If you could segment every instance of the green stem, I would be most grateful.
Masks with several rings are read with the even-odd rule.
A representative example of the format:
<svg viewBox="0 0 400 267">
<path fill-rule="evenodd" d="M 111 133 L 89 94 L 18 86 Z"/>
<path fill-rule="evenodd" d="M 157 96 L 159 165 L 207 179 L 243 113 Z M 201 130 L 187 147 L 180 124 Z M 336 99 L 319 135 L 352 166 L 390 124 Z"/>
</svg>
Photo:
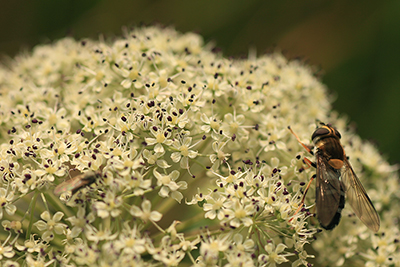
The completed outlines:
<svg viewBox="0 0 400 267">
<path fill-rule="evenodd" d="M 171 197 L 169 197 L 162 201 L 160 201 L 154 205 L 154 206 L 158 205 L 157 207 L 157 211 L 158 211 L 162 214 L 167 214 L 167 213 L 174 205 L 175 202 L 176 204 L 176 200 Z M 160 199 L 162 198 L 158 198 L 156 199 Z M 162 204 L 157 204 L 160 203 Z M 153 206 L 153 202 L 152 205 Z"/>
<path fill-rule="evenodd" d="M 186 253 L 190 259 L 194 266 L 195 265 L 196 265 L 195 259 L 193 257 L 190 252 L 186 252 Z"/>
<path fill-rule="evenodd" d="M 40 193 L 43 203 L 47 211 L 50 213 L 49 207 L 48 206 L 47 201 L 43 193 Z"/>
<path fill-rule="evenodd" d="M 163 234 L 165 234 L 165 230 L 160 227 L 156 222 L 152 221 L 150 222 Z"/>
<path fill-rule="evenodd" d="M 195 222 L 196 223 L 203 219 L 204 219 L 204 213 L 200 212 L 202 213 L 199 213 L 195 216 L 190 219 L 184 221 L 177 225 L 177 231 L 182 232 L 186 232 L 184 231 L 189 229 L 188 225 L 189 226 L 193 226 Z"/>
<path fill-rule="evenodd" d="M 33 224 L 34 213 L 35 205 L 36 207 L 37 198 L 40 193 L 39 191 L 35 191 L 35 193 L 27 211 L 28 214 L 29 210 L 31 214 L 30 215 L 29 224 L 26 235 L 26 239 L 29 239 L 31 232 Z"/>
</svg>

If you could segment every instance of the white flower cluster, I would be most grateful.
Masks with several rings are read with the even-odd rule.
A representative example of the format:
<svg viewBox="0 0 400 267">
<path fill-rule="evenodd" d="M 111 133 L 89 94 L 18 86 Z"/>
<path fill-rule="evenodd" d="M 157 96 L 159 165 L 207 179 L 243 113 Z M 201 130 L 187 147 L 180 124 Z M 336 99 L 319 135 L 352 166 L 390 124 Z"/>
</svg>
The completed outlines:
<svg viewBox="0 0 400 267">
<path fill-rule="evenodd" d="M 297 61 L 287 61 L 280 53 L 242 60 L 227 59 L 216 53 L 195 34 L 181 34 L 170 28 L 149 27 L 127 31 L 125 36 L 112 42 L 87 40 L 79 42 L 67 38 L 50 45 L 37 46 L 31 54 L 21 55 L 0 70 L 0 142 L 0 261 L 3 266 L 221 266 L 275 266 L 283 263 L 308 266 L 400 266 L 400 235 L 397 223 L 400 217 L 399 186 L 396 169 L 388 165 L 371 145 L 364 143 L 346 127 L 346 121 L 332 112 L 325 87 L 312 74 L 312 70 Z M 375 235 L 359 221 L 346 206 L 343 219 L 334 231 L 320 231 L 314 213 L 313 184 L 305 201 L 306 207 L 296 214 L 307 182 L 315 171 L 301 161 L 307 154 L 287 128 L 291 126 L 302 140 L 309 140 L 317 119 L 334 124 L 343 135 L 342 142 L 353 166 L 363 182 L 381 218 L 381 230 Z"/>
</svg>

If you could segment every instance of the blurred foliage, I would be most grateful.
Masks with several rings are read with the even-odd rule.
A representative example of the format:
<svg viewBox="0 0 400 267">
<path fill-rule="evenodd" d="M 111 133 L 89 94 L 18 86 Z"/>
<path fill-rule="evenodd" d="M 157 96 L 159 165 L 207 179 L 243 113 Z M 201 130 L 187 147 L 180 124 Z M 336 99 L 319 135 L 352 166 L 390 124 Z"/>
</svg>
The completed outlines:
<svg viewBox="0 0 400 267">
<path fill-rule="evenodd" d="M 228 56 L 247 56 L 249 49 L 255 48 L 258 55 L 278 48 L 290 58 L 300 57 L 310 64 L 316 66 L 335 99 L 334 108 L 342 114 L 347 114 L 352 122 L 356 123 L 359 134 L 364 138 L 376 141 L 381 151 L 388 156 L 391 163 L 400 162 L 400 141 L 400 108 L 398 103 L 400 99 L 400 2 L 393 0 L 371 1 L 343 1 L 307 0 L 303 1 L 223 0 L 192 0 L 188 1 L 172 0 L 125 0 L 107 1 L 103 0 L 69 1 L 55 0 L 9 1 L 1 0 L 0 21 L 0 51 L 3 55 L 12 56 L 22 50 L 29 49 L 37 44 L 60 38 L 66 35 L 71 35 L 78 39 L 86 37 L 97 38 L 100 32 L 108 36 L 119 35 L 123 26 L 159 23 L 166 25 L 173 25 L 182 32 L 195 31 L 203 35 L 207 42 L 212 41 Z"/>
</svg>

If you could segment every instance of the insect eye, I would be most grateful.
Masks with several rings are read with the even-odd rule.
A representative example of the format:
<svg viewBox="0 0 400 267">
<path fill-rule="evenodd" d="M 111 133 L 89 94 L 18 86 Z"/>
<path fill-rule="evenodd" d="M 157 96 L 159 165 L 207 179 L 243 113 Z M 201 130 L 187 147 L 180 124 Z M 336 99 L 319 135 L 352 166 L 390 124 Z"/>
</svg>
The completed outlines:
<svg viewBox="0 0 400 267">
<path fill-rule="evenodd" d="M 312 140 L 317 137 L 318 137 L 329 134 L 330 132 L 330 130 L 325 128 L 320 128 L 316 129 L 312 136 Z"/>
<path fill-rule="evenodd" d="M 340 139 L 341 138 L 341 134 L 335 129 L 334 132 L 335 130 L 335 135 Z"/>
</svg>

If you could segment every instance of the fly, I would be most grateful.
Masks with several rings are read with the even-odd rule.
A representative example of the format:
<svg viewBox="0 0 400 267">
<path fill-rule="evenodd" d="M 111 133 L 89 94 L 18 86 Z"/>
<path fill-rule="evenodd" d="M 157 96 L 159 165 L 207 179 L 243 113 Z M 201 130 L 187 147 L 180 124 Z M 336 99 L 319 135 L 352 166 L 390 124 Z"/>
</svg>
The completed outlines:
<svg viewBox="0 0 400 267">
<path fill-rule="evenodd" d="M 317 128 L 312 135 L 312 140 L 316 148 L 316 162 L 314 163 L 305 158 L 307 164 L 316 168 L 316 174 L 311 179 L 305 190 L 299 209 L 296 212 L 303 206 L 305 196 L 313 179 L 316 178 L 316 214 L 321 226 L 325 229 L 330 230 L 338 225 L 341 215 L 341 211 L 344 207 L 345 203 L 345 195 L 348 202 L 359 219 L 370 229 L 375 232 L 379 231 L 380 223 L 379 216 L 360 181 L 357 177 L 346 157 L 345 152 L 340 142 L 341 134 L 329 124 L 321 123 L 321 127 Z M 299 138 L 292 130 L 289 125 L 288 128 L 298 141 L 309 153 L 314 154 L 309 147 L 302 143 Z"/>
<path fill-rule="evenodd" d="M 89 173 L 78 175 L 70 179 L 65 181 L 60 184 L 54 189 L 54 193 L 55 195 L 59 195 L 66 192 L 71 191 L 72 196 L 73 195 L 78 191 L 83 188 L 90 185 L 96 181 L 98 176 L 101 174 L 92 172 L 87 172 Z"/>
</svg>

